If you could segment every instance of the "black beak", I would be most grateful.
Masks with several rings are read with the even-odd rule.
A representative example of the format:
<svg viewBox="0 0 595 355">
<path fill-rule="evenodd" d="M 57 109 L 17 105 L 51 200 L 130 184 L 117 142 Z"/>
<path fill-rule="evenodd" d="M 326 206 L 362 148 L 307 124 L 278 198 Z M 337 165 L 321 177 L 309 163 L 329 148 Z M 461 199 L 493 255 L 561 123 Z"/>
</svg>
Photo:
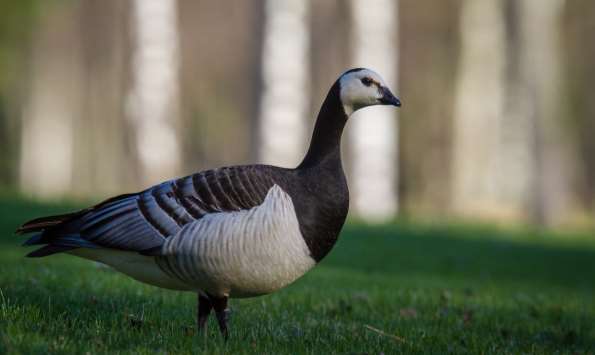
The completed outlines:
<svg viewBox="0 0 595 355">
<path fill-rule="evenodd" d="M 380 92 L 382 93 L 382 97 L 379 100 L 380 103 L 384 105 L 392 105 L 397 107 L 401 107 L 401 103 L 399 99 L 395 96 L 392 93 L 387 87 L 380 87 Z"/>
</svg>

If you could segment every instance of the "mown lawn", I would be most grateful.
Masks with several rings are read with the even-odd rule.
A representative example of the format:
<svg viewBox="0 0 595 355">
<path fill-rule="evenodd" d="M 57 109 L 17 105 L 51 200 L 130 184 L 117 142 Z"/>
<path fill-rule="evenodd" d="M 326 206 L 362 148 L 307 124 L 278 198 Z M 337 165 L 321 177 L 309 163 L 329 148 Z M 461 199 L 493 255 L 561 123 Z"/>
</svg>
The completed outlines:
<svg viewBox="0 0 595 355">
<path fill-rule="evenodd" d="M 206 337 L 195 335 L 195 295 L 164 290 L 144 285 L 89 262 L 68 256 L 56 256 L 40 259 L 24 259 L 26 249 L 18 246 L 23 239 L 11 233 L 21 221 L 44 214 L 62 212 L 65 206 L 42 205 L 4 197 L 0 202 L 0 353 L 185 353 L 332 354 L 395 354 L 399 353 L 444 354 L 595 353 L 595 235 L 557 235 L 525 231 L 508 232 L 486 227 L 437 226 L 404 224 L 370 227 L 352 224 L 346 227 L 337 246 L 324 262 L 292 286 L 270 296 L 232 301 L 231 340 L 226 343 L 221 340 L 213 319 Z"/>
</svg>

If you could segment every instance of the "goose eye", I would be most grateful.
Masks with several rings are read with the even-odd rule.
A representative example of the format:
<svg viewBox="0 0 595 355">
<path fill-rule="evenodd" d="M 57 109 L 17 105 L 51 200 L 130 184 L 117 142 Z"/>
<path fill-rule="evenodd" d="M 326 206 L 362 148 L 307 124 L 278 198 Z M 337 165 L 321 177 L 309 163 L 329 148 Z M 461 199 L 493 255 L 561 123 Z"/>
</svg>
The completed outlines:
<svg viewBox="0 0 595 355">
<path fill-rule="evenodd" d="M 365 77 L 361 79 L 361 82 L 366 86 L 371 86 L 372 82 L 371 78 Z"/>
</svg>

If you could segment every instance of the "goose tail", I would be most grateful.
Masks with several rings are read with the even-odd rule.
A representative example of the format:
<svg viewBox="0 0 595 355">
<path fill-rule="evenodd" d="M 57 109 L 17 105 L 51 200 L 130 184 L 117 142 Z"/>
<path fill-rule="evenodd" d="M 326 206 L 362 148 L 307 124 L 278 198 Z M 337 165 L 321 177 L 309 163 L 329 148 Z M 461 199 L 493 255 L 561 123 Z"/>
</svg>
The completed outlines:
<svg viewBox="0 0 595 355">
<path fill-rule="evenodd" d="M 51 240 L 45 232 L 52 229 L 58 228 L 68 221 L 72 220 L 75 216 L 79 215 L 79 212 L 49 216 L 34 219 L 25 223 L 16 230 L 17 234 L 35 233 L 23 243 L 23 246 L 39 245 L 43 245 L 42 247 L 33 251 L 26 255 L 28 257 L 42 257 L 62 252 L 76 248 L 76 246 L 60 244 L 56 245 L 53 240 Z"/>
</svg>

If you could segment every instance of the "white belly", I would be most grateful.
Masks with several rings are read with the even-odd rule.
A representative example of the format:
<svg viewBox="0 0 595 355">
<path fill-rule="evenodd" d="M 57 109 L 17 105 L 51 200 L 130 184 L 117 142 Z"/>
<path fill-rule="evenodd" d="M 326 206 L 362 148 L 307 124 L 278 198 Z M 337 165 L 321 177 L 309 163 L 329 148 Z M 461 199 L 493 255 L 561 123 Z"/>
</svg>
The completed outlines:
<svg viewBox="0 0 595 355">
<path fill-rule="evenodd" d="M 109 249 L 94 249 L 80 248 L 69 251 L 68 253 L 73 255 L 103 263 L 137 280 L 151 285 L 169 289 L 180 290 L 194 290 L 192 287 L 175 278 L 172 278 L 161 270 L 156 263 L 154 257 L 144 256 L 134 252 L 124 251 Z"/>
<path fill-rule="evenodd" d="M 164 256 L 156 259 L 159 266 L 169 275 L 196 289 L 202 290 L 216 296 L 247 297 L 270 293 L 291 283 L 308 271 L 315 263 L 301 234 L 291 198 L 276 184 L 270 189 L 263 204 L 249 210 L 233 212 L 209 214 L 198 221 L 187 225 L 176 235 L 168 238 L 163 248 Z"/>
</svg>

